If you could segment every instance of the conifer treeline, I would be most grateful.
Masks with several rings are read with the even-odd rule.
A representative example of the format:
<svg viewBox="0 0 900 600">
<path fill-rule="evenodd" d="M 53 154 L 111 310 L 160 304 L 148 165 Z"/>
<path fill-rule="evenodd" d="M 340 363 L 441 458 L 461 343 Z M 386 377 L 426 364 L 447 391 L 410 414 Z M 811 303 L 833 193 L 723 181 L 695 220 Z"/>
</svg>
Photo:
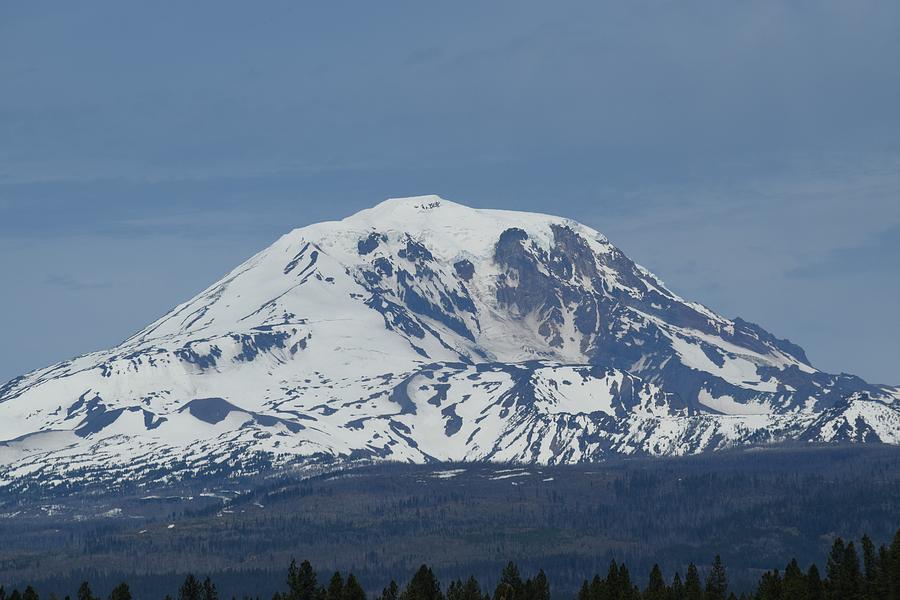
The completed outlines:
<svg viewBox="0 0 900 600">
<path fill-rule="evenodd" d="M 870 538 L 863 536 L 859 551 L 853 542 L 846 543 L 839 537 L 833 544 L 828 556 L 824 576 L 815 564 L 804 570 L 794 558 L 783 569 L 765 572 L 761 577 L 754 592 L 737 595 L 729 590 L 727 572 L 720 557 L 716 556 L 706 576 L 702 578 L 696 565 L 690 563 L 684 575 L 676 573 L 670 583 L 666 581 L 658 565 L 654 565 L 642 590 L 624 565 L 613 561 L 605 575 L 598 574 L 583 583 L 575 600 L 900 600 L 900 529 L 891 544 L 876 548 Z M 493 591 L 485 589 L 474 577 L 450 582 L 445 591 L 429 566 L 423 564 L 402 588 L 393 580 L 373 600 L 550 600 L 550 582 L 542 569 L 532 577 L 523 579 L 516 565 L 511 561 L 502 571 L 499 582 Z M 276 593 L 271 600 L 368 600 L 364 588 L 351 572 L 345 577 L 337 571 L 326 581 L 320 579 L 309 561 L 292 561 L 288 570 L 285 591 Z M 202 582 L 192 574 L 187 576 L 178 593 L 177 600 L 220 600 L 218 589 L 208 576 Z M 22 593 L 17 589 L 9 593 L 0 585 L 0 600 L 41 600 L 33 587 L 29 585 Z M 129 586 L 123 582 L 112 590 L 107 600 L 133 600 Z M 77 592 L 75 600 L 103 600 L 94 595 L 88 583 L 83 582 Z"/>
</svg>

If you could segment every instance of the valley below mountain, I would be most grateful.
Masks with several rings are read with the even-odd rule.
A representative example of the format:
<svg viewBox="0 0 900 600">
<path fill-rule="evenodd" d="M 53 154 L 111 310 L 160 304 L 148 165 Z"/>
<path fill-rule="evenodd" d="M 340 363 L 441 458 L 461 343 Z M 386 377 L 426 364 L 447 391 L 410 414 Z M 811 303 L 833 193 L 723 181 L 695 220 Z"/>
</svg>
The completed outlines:
<svg viewBox="0 0 900 600">
<path fill-rule="evenodd" d="M 333 570 L 351 571 L 376 594 L 392 577 L 401 582 L 426 559 L 443 580 L 474 575 L 491 588 L 505 561 L 514 560 L 527 572 L 543 568 L 553 582 L 553 597 L 573 597 L 586 573 L 605 572 L 611 560 L 623 561 L 638 579 L 657 562 L 665 573 L 683 572 L 689 562 L 707 566 L 717 553 L 725 560 L 733 590 L 753 586 L 762 572 L 794 556 L 801 564 L 822 563 L 835 537 L 856 538 L 867 532 L 874 540 L 889 542 L 897 529 L 900 510 L 900 448 L 879 444 L 802 444 L 722 451 L 684 457 L 612 457 L 599 463 L 578 465 L 507 465 L 488 463 L 413 464 L 381 463 L 308 476 L 286 476 L 235 483 L 233 479 L 201 483 L 184 481 L 144 494 L 84 494 L 0 509 L 0 570 L 7 586 L 29 583 L 61 597 L 86 579 L 102 591 L 128 580 L 136 597 L 160 598 L 179 586 L 187 572 L 211 576 L 227 593 L 269 596 L 284 586 L 284 571 L 291 558 L 312 560 L 325 574 Z"/>
</svg>

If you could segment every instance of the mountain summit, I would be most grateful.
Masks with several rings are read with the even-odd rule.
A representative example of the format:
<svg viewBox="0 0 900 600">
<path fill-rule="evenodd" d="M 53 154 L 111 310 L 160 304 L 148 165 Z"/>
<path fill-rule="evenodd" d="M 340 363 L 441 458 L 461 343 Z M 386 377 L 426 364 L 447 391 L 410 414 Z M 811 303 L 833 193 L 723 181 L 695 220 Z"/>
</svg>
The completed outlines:
<svg viewBox="0 0 900 600">
<path fill-rule="evenodd" d="M 581 462 L 616 454 L 680 455 L 740 445 L 792 440 L 900 442 L 900 388 L 868 384 L 855 376 L 825 374 L 812 366 L 801 348 L 745 320 L 723 318 L 702 305 L 682 299 L 594 230 L 569 219 L 522 212 L 473 209 L 433 196 L 389 200 L 337 222 L 320 223 L 292 231 L 193 298 L 111 350 L 93 353 L 18 377 L 0 389 L 0 485 L 9 489 L 36 484 L 48 490 L 94 483 L 155 482 L 207 474 L 238 476 L 280 466 L 351 460 Z"/>
</svg>

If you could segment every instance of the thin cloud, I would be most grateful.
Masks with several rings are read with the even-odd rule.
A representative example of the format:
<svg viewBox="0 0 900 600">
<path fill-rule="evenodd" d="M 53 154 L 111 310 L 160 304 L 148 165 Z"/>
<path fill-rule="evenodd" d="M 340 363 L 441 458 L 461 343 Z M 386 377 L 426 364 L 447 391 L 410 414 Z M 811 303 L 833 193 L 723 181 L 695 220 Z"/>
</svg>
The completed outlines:
<svg viewBox="0 0 900 600">
<path fill-rule="evenodd" d="M 816 260 L 789 270 L 788 276 L 803 278 L 817 278 L 853 275 L 858 276 L 881 272 L 895 278 L 900 260 L 900 222 L 887 228 L 875 235 L 858 243 L 845 246 L 832 250 Z"/>
<path fill-rule="evenodd" d="M 44 278 L 43 283 L 51 287 L 58 288 L 67 291 L 80 292 L 78 291 L 105 289 L 113 287 L 111 283 L 82 280 L 65 274 L 51 274 Z"/>
</svg>

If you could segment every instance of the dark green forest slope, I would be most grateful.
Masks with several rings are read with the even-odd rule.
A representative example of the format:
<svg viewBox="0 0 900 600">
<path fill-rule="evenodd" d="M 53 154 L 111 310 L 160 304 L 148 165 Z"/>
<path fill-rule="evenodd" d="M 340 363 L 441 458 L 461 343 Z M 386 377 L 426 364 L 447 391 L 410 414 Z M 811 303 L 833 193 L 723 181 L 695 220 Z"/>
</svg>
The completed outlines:
<svg viewBox="0 0 900 600">
<path fill-rule="evenodd" d="M 836 539 L 827 558 L 824 579 L 816 563 L 803 570 L 795 558 L 788 562 L 783 571 L 776 569 L 764 573 L 752 590 L 737 594 L 730 589 L 727 570 L 720 556 L 716 556 L 703 577 L 694 562 L 688 565 L 684 576 L 678 571 L 668 583 L 659 566 L 653 566 L 643 588 L 632 576 L 626 565 L 612 561 L 604 575 L 598 574 L 583 581 L 574 600 L 900 600 L 900 529 L 890 544 L 877 548 L 867 535 L 861 539 L 862 562 L 853 542 Z M 374 600 L 552 600 L 551 583 L 543 569 L 527 579 L 523 578 L 516 563 L 509 562 L 503 569 L 492 594 L 473 576 L 451 580 L 445 591 L 431 568 L 423 564 L 402 589 L 393 578 Z M 367 592 L 352 571 L 346 577 L 336 570 L 327 581 L 318 575 L 309 560 L 298 564 L 292 560 L 281 590 L 272 594 L 272 600 L 367 600 Z M 202 581 L 190 573 L 178 589 L 177 600 L 220 600 L 219 589 L 209 576 Z M 108 594 L 108 600 L 130 600 L 154 595 L 145 589 L 140 596 L 133 594 L 129 585 L 122 581 Z M 34 586 L 26 586 L 24 593 L 15 588 L 8 596 L 4 587 L 0 586 L 0 600 L 41 600 Z M 86 580 L 78 586 L 76 600 L 99 600 Z M 167 593 L 164 600 L 174 600 Z M 257 595 L 243 598 L 261 598 Z"/>
<path fill-rule="evenodd" d="M 270 596 L 281 588 L 282 568 L 294 557 L 307 557 L 324 571 L 352 571 L 371 595 L 392 578 L 402 580 L 426 561 L 444 581 L 472 575 L 492 589 L 504 564 L 513 559 L 527 574 L 543 569 L 562 598 L 576 594 L 586 574 L 605 573 L 613 558 L 643 576 L 657 563 L 669 582 L 676 571 L 685 574 L 690 563 L 707 564 L 718 553 L 728 566 L 731 588 L 737 591 L 750 591 L 764 573 L 795 557 L 801 566 L 823 561 L 837 537 L 859 540 L 866 532 L 875 540 L 889 542 L 900 524 L 900 450 L 876 446 L 809 448 L 773 448 L 667 460 L 636 459 L 581 466 L 537 468 L 478 464 L 369 466 L 302 479 L 288 477 L 252 482 L 207 482 L 132 495 L 48 499 L 38 506 L 22 507 L 9 497 L 0 511 L 0 581 L 23 589 L 30 582 L 45 593 L 65 595 L 86 579 L 105 592 L 124 579 L 136 590 L 175 591 L 188 572 L 208 574 L 229 594 Z"/>
</svg>

